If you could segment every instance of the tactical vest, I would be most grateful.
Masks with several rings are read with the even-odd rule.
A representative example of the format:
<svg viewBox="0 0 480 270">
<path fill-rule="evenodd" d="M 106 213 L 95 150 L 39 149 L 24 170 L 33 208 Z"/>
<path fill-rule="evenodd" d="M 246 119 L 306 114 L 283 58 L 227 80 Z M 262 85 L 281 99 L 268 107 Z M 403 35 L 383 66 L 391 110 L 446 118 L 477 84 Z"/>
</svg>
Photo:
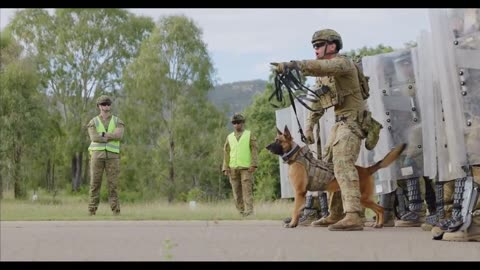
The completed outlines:
<svg viewBox="0 0 480 270">
<path fill-rule="evenodd" d="M 88 149 L 90 151 L 99 151 L 106 150 L 110 152 L 116 153 L 120 153 L 120 141 L 118 140 L 111 140 L 105 143 L 97 142 L 91 142 L 91 143 Z M 112 115 L 112 117 L 110 121 L 108 126 L 108 130 L 105 130 L 105 128 L 101 120 L 98 116 L 93 119 L 95 123 L 97 133 L 107 132 L 112 133 L 115 129 L 118 121 L 117 117 Z"/>
<path fill-rule="evenodd" d="M 239 140 L 236 139 L 234 131 L 228 136 L 228 140 L 230 148 L 230 159 L 229 166 L 230 168 L 243 167 L 250 167 L 251 163 L 250 139 L 250 134 L 251 134 L 249 130 L 245 130 L 241 136 Z"/>
<path fill-rule="evenodd" d="M 299 162 L 305 166 L 307 172 L 308 178 L 307 190 L 312 191 L 325 191 L 328 185 L 334 180 L 333 163 L 328 163 L 322 160 L 316 159 L 313 155 L 308 146 L 303 146 L 299 151 L 295 161 Z"/>
<path fill-rule="evenodd" d="M 320 90 L 319 101 L 318 101 L 323 109 L 327 109 L 338 104 L 339 104 L 339 98 L 338 93 L 336 89 L 336 86 L 335 81 L 333 76 L 326 76 L 324 77 L 318 77 L 316 80 L 318 87 L 317 93 L 319 89 Z"/>
<path fill-rule="evenodd" d="M 327 109 L 333 106 L 342 104 L 345 96 L 352 94 L 358 91 L 361 91 L 360 86 L 360 81 L 358 87 L 354 89 L 337 89 L 337 85 L 334 76 L 325 76 L 316 78 L 317 92 L 319 96 L 319 103 L 323 109 Z M 358 72 L 356 68 L 354 68 L 357 75 L 353 77 L 358 80 Z M 355 65 L 350 59 L 349 61 L 355 66 Z"/>
</svg>

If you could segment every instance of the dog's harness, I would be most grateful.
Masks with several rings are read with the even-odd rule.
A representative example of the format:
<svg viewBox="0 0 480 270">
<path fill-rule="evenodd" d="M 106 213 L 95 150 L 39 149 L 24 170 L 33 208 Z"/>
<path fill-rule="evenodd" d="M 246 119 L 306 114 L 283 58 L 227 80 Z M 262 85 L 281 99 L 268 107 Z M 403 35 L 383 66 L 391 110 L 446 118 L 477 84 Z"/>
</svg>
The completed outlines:
<svg viewBox="0 0 480 270">
<path fill-rule="evenodd" d="M 290 151 L 282 156 L 282 158 L 286 163 L 290 164 L 294 162 L 298 162 L 302 164 L 305 168 L 308 176 L 307 191 L 325 191 L 328 185 L 334 180 L 333 164 L 320 160 L 316 159 L 313 155 L 308 146 L 304 146 L 300 148 L 297 144 Z"/>
</svg>

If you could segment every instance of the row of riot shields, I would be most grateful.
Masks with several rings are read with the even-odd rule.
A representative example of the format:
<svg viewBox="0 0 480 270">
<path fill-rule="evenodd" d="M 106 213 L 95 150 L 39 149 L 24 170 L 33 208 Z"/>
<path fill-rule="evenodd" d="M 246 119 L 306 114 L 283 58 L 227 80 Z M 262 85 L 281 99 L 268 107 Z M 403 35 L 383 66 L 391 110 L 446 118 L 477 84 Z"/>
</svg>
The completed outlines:
<svg viewBox="0 0 480 270">
<path fill-rule="evenodd" d="M 429 11 L 431 30 L 419 33 L 416 47 L 373 56 L 363 57 L 362 64 L 365 75 L 369 76 L 370 96 L 367 101 L 368 109 L 372 112 L 372 116 L 383 125 L 377 146 L 371 151 L 366 150 L 363 146 L 357 164 L 363 166 L 368 166 L 383 158 L 390 149 L 401 143 L 407 143 L 407 148 L 398 160 L 387 168 L 379 170 L 375 175 L 377 194 L 389 193 L 396 189 L 396 180 L 425 176 L 442 182 L 465 177 L 468 166 L 480 164 L 480 9 L 434 9 Z M 326 141 L 330 130 L 334 123 L 333 109 L 329 109 L 320 120 L 320 130 L 319 135 L 322 148 Z M 304 110 L 303 120 L 309 111 Z M 276 124 L 280 129 L 284 126 Z"/>
<path fill-rule="evenodd" d="M 384 127 L 381 132 L 379 143 L 373 151 L 362 150 L 359 163 L 363 165 L 371 164 L 380 159 L 393 147 L 401 143 L 408 143 L 407 149 L 393 166 L 379 171 L 376 176 L 377 194 L 388 193 L 395 189 L 395 182 L 402 179 L 423 176 L 444 181 L 465 177 L 469 166 L 480 164 L 480 9 L 435 10 L 430 11 L 431 31 L 423 31 L 418 35 L 416 47 L 363 58 L 363 66 L 365 74 L 370 77 L 371 96 L 368 100 L 368 106 L 374 116 Z"/>
</svg>

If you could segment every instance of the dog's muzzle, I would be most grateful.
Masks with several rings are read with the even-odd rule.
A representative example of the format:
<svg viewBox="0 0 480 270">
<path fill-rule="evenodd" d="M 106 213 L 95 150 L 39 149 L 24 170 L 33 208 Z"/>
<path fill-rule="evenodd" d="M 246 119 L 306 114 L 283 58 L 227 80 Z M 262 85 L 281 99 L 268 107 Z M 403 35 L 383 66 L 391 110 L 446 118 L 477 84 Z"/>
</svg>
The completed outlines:
<svg viewBox="0 0 480 270">
<path fill-rule="evenodd" d="M 276 142 L 270 144 L 265 148 L 268 150 L 272 153 L 278 155 L 284 155 L 283 150 L 280 144 Z"/>
</svg>

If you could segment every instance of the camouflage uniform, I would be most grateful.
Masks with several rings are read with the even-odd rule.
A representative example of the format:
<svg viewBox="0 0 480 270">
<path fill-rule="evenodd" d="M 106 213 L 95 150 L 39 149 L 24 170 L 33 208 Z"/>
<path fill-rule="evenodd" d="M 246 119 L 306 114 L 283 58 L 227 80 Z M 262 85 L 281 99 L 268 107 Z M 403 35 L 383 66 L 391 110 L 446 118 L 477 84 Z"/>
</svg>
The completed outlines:
<svg viewBox="0 0 480 270">
<path fill-rule="evenodd" d="M 360 202 L 359 176 L 355 167 L 355 163 L 359 155 L 361 140 L 367 137 L 365 131 L 361 128 L 362 124 L 361 116 L 366 111 L 355 64 L 349 59 L 343 56 L 336 55 L 330 59 L 294 61 L 277 64 L 277 72 L 283 73 L 286 68 L 298 68 L 305 76 L 319 76 L 318 82 L 321 86 L 318 90 L 320 99 L 312 104 L 312 108 L 318 110 L 334 106 L 336 122 L 330 134 L 326 149 L 326 160 L 334 163 L 334 173 L 342 192 L 343 207 L 346 213 L 345 218 L 329 226 L 329 230 L 363 230 L 363 223 L 359 215 L 362 210 Z M 342 41 L 340 36 L 335 30 L 325 29 L 313 33 L 312 44 L 319 42 L 335 43 L 337 52 L 342 48 Z M 310 137 L 309 142 L 313 143 L 311 134 L 315 125 L 325 111 L 309 113 L 307 129 L 307 136 Z M 324 55 L 326 55 L 327 45 L 325 45 Z"/>
<path fill-rule="evenodd" d="M 257 154 L 256 137 L 250 133 L 250 140 L 249 144 L 250 146 L 251 162 L 250 167 L 230 167 L 230 152 L 231 148 L 229 143 L 228 136 L 224 145 L 224 159 L 222 169 L 223 172 L 229 171 L 230 184 L 231 184 L 236 207 L 242 216 L 247 216 L 253 214 L 253 174 L 249 172 L 249 168 L 257 168 Z M 232 118 L 232 122 L 237 121 L 245 122 L 245 118 L 239 114 L 235 114 Z M 242 132 L 232 132 L 237 140 L 239 141 L 245 130 L 240 131 Z"/>
<path fill-rule="evenodd" d="M 118 198 L 117 189 L 118 176 L 120 171 L 120 154 L 105 150 L 100 151 L 90 150 L 91 157 L 90 166 L 90 172 L 91 176 L 89 198 L 89 207 L 88 207 L 90 215 L 95 215 L 100 199 L 100 191 L 103 173 L 105 170 L 107 179 L 108 195 L 111 209 L 116 216 L 120 213 L 120 206 Z M 106 130 L 114 116 L 110 115 L 104 120 L 101 114 L 97 117 L 91 119 L 87 126 L 90 139 L 92 143 L 105 143 L 108 141 L 115 140 L 119 141 L 122 139 L 125 125 L 123 121 L 116 117 L 117 122 L 115 131 L 111 133 L 107 131 L 104 135 L 98 133 L 96 127 L 96 119 L 100 119 Z M 103 103 L 112 103 L 111 99 L 107 96 L 102 96 L 97 99 L 97 108 Z"/>
</svg>

